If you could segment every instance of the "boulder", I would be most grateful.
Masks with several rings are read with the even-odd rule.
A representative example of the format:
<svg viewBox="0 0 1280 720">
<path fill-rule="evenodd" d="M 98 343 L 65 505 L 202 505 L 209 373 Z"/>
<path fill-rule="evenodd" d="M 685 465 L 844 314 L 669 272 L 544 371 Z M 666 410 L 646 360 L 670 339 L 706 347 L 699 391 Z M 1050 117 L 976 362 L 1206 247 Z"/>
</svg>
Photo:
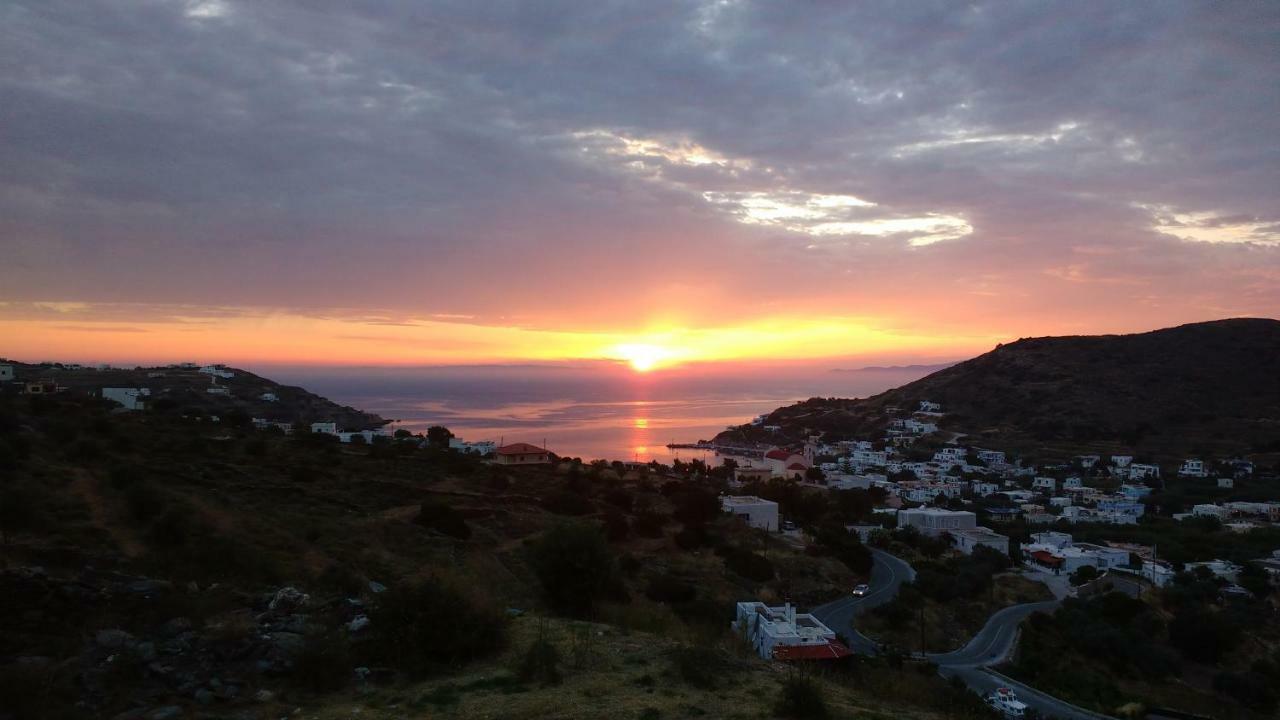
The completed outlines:
<svg viewBox="0 0 1280 720">
<path fill-rule="evenodd" d="M 278 590 L 272 598 L 268 607 L 272 612 L 291 613 L 306 605 L 310 599 L 309 595 L 294 587 L 287 586 Z"/>
<path fill-rule="evenodd" d="M 358 632 L 362 630 L 370 624 L 370 621 L 368 617 L 364 615 L 359 615 L 349 622 L 347 627 L 349 632 Z"/>
<path fill-rule="evenodd" d="M 120 629 L 105 629 L 97 631 L 95 636 L 95 640 L 98 645 L 104 648 L 113 649 L 117 649 L 125 647 L 133 641 L 133 636 L 129 633 Z"/>
</svg>

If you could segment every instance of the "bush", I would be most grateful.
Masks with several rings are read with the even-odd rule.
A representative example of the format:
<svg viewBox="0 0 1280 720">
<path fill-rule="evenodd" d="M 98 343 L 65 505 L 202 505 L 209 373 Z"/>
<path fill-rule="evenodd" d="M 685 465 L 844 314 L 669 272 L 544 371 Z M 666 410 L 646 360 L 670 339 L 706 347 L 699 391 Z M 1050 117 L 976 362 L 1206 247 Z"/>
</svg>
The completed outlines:
<svg viewBox="0 0 1280 720">
<path fill-rule="evenodd" d="M 336 634 L 325 634 L 308 637 L 301 648 L 293 657 L 293 666 L 289 677 L 290 683 L 297 687 L 316 693 L 330 692 L 341 689 L 347 684 L 353 674 L 353 664 L 349 645 L 345 638 Z"/>
<path fill-rule="evenodd" d="M 775 714 L 781 717 L 802 720 L 820 719 L 828 717 L 828 712 L 820 686 L 811 678 L 792 671 L 783 681 L 779 699 L 774 710 Z"/>
<path fill-rule="evenodd" d="M 706 647 L 694 645 L 681 645 L 672 650 L 669 656 L 674 673 L 690 686 L 703 689 L 709 689 L 714 687 L 722 665 L 722 659 L 716 651 Z"/>
<path fill-rule="evenodd" d="M 543 499 L 542 504 L 543 508 L 558 515 L 575 516 L 581 516 L 595 513 L 595 506 L 589 499 L 579 494 L 565 490 L 561 490 L 552 493 Z"/>
<path fill-rule="evenodd" d="M 562 679 L 559 669 L 560 655 L 556 646 L 540 633 L 538 638 L 532 643 L 522 658 L 518 669 L 517 676 L 522 682 L 535 682 L 544 686 L 559 685 Z"/>
<path fill-rule="evenodd" d="M 439 581 L 429 580 L 424 582 L 394 587 L 381 594 L 378 603 L 370 609 L 372 650 L 378 659 L 413 676 L 422 676 L 454 667 L 499 650 L 506 641 L 506 614 Z"/>
<path fill-rule="evenodd" d="M 553 608 L 560 612 L 574 616 L 585 616 L 593 612 L 598 602 L 617 592 L 621 586 L 617 576 L 616 563 L 603 535 L 597 526 L 585 523 L 564 523 L 554 526 L 532 545 L 530 559 L 535 572 L 543 586 L 546 597 Z"/>
<path fill-rule="evenodd" d="M 1241 704 L 1252 709 L 1269 713 L 1276 709 L 1277 697 L 1273 683 L 1264 675 L 1251 671 L 1242 673 L 1223 672 L 1215 676 L 1213 682 L 1214 689 L 1218 694 L 1235 699 Z"/>
<path fill-rule="evenodd" d="M 424 502 L 415 521 L 419 525 L 457 539 L 465 540 L 470 538 L 472 532 L 462 516 L 451 506 L 433 502 Z"/>
<path fill-rule="evenodd" d="M 696 598 L 697 592 L 694 586 L 677 578 L 667 575 L 659 575 L 651 578 L 645 593 L 646 597 L 657 602 L 672 603 L 690 602 Z"/>
<path fill-rule="evenodd" d="M 772 564 L 767 558 L 757 553 L 742 548 L 730 547 L 725 550 L 724 558 L 726 567 L 732 572 L 748 579 L 758 582 L 767 582 L 773 579 L 775 574 Z"/>
</svg>

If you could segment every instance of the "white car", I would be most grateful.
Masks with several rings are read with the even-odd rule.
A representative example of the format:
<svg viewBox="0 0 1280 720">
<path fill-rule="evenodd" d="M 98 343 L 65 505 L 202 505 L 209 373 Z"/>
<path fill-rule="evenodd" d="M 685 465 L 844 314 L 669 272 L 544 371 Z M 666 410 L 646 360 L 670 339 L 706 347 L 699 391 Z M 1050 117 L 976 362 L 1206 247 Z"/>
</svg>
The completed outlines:
<svg viewBox="0 0 1280 720">
<path fill-rule="evenodd" d="M 865 596 L 869 593 L 870 587 L 866 584 L 859 584 L 854 587 L 852 591 L 852 595 L 856 597 L 861 597 Z"/>
<path fill-rule="evenodd" d="M 1005 687 L 1000 687 L 985 697 L 986 703 L 1007 718 L 1021 718 L 1025 716 L 1027 705 L 1018 699 L 1012 689 Z"/>
</svg>

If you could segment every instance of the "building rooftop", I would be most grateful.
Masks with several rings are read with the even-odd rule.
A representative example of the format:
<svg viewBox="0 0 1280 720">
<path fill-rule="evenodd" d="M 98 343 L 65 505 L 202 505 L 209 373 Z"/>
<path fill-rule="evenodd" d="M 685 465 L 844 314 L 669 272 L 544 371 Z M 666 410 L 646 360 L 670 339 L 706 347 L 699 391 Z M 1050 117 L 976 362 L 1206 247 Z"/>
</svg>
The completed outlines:
<svg viewBox="0 0 1280 720">
<path fill-rule="evenodd" d="M 778 503 L 755 496 L 727 496 L 722 498 L 722 504 L 731 506 L 742 505 L 776 505 Z"/>
</svg>

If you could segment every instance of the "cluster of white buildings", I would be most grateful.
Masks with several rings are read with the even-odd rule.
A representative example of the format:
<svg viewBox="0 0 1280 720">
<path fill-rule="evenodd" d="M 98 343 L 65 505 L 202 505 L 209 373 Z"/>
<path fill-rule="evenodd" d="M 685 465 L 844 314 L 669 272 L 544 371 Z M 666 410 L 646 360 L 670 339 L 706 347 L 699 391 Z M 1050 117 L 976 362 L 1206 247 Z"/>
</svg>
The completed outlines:
<svg viewBox="0 0 1280 720">
<path fill-rule="evenodd" d="M 984 546 L 1007 555 L 1009 548 L 1009 538 L 985 527 L 978 526 L 975 512 L 958 511 L 932 507 L 920 507 L 898 510 L 897 515 L 897 524 L 898 528 L 913 527 L 922 534 L 933 537 L 945 535 L 950 537 L 956 549 L 967 555 L 972 553 L 977 547 Z"/>
</svg>

